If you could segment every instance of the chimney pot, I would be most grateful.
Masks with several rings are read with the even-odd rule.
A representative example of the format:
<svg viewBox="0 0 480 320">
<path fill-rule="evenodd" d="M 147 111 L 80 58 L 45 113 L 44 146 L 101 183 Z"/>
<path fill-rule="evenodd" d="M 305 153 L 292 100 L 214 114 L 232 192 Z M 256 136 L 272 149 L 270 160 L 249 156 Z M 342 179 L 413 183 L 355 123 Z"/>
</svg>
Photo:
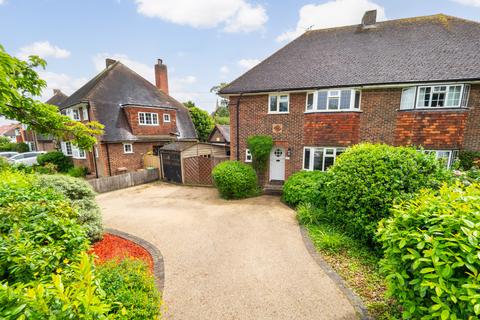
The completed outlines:
<svg viewBox="0 0 480 320">
<path fill-rule="evenodd" d="M 157 62 L 154 67 L 155 77 L 155 84 L 158 89 L 164 93 L 168 95 L 169 94 L 168 81 L 168 73 L 167 66 L 164 64 L 162 59 L 158 59 Z"/>
<path fill-rule="evenodd" d="M 371 11 L 366 11 L 362 19 L 362 27 L 365 28 L 370 28 L 375 27 L 377 15 L 377 10 L 369 10 Z"/>
<path fill-rule="evenodd" d="M 108 68 L 108 67 L 116 62 L 116 60 L 108 58 L 106 58 L 106 68 Z"/>
<path fill-rule="evenodd" d="M 62 92 L 61 91 L 60 89 L 59 89 L 53 89 L 53 94 L 56 95 Z"/>
</svg>

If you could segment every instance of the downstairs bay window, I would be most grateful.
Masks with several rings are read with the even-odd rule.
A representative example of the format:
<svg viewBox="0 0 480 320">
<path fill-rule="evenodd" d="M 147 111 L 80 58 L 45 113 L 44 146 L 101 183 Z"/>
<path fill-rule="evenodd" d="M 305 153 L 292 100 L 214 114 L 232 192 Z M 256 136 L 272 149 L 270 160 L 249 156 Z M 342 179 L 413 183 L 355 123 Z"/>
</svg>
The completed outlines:
<svg viewBox="0 0 480 320">
<path fill-rule="evenodd" d="M 304 150 L 303 165 L 303 169 L 311 171 L 314 170 L 326 171 L 327 169 L 335 163 L 336 159 L 340 154 L 344 152 L 346 148 L 340 147 L 305 147 Z"/>
<path fill-rule="evenodd" d="M 402 90 L 402 94 L 400 108 L 401 110 L 418 109 L 458 108 L 467 107 L 470 88 L 470 84 L 441 84 L 443 85 L 409 87 Z"/>
<path fill-rule="evenodd" d="M 359 90 L 349 89 L 343 89 L 341 90 L 323 90 L 311 92 L 307 92 L 306 107 L 306 112 L 320 112 L 343 111 L 360 111 L 360 105 L 361 93 Z"/>
</svg>

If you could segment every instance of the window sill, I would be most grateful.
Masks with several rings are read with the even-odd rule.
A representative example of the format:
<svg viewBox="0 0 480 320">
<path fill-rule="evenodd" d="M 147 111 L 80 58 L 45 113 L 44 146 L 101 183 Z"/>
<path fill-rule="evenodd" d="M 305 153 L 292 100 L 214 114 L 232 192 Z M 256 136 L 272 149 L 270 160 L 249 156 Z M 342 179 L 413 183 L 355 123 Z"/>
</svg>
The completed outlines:
<svg viewBox="0 0 480 320">
<path fill-rule="evenodd" d="M 289 114 L 289 112 L 268 112 L 268 114 L 277 115 Z"/>
<path fill-rule="evenodd" d="M 326 113 L 362 113 L 362 110 L 354 110 L 348 109 L 350 110 L 321 110 L 309 111 L 305 111 L 304 114 L 309 114 Z"/>
<path fill-rule="evenodd" d="M 159 124 L 139 124 L 139 126 L 159 126 Z"/>
<path fill-rule="evenodd" d="M 444 107 L 440 108 L 425 108 L 405 109 L 397 109 L 398 112 L 440 112 L 444 111 L 449 112 L 464 112 L 469 110 L 469 108 L 465 107 Z"/>
</svg>

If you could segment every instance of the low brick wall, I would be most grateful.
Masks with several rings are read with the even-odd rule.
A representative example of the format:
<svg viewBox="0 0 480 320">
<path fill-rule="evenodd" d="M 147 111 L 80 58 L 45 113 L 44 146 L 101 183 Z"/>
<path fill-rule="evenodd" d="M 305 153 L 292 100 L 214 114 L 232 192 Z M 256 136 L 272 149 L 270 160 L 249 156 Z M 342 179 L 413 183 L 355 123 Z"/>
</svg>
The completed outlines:
<svg viewBox="0 0 480 320">
<path fill-rule="evenodd" d="M 135 172 L 131 172 L 114 176 L 100 178 L 96 179 L 88 180 L 88 181 L 96 192 L 102 193 L 134 186 L 154 181 L 159 180 L 159 169 L 152 169 L 150 170 L 144 170 Z"/>
<path fill-rule="evenodd" d="M 183 159 L 183 165 L 184 183 L 194 185 L 205 185 L 209 186 L 213 185 L 213 181 L 211 175 L 212 169 L 218 164 L 229 159 L 228 157 L 222 158 L 212 158 L 197 156 L 199 157 L 192 157 Z"/>
</svg>

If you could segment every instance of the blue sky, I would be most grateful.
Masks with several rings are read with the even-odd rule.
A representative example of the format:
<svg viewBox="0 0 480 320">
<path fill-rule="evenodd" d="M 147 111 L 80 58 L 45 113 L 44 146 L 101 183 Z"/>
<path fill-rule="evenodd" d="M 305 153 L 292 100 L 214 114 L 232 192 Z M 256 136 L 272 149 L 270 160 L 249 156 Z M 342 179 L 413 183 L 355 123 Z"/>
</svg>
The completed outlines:
<svg viewBox="0 0 480 320">
<path fill-rule="evenodd" d="M 285 0 L 280 1 L 266 0 L 10 0 L 0 0 L 0 42 L 9 53 L 24 57 L 32 53 L 44 56 L 48 63 L 48 68 L 40 74 L 47 80 L 49 87 L 42 98 L 49 98 L 52 88 L 60 88 L 69 95 L 103 68 L 105 57 L 113 57 L 121 60 L 153 82 L 153 65 L 157 58 L 162 58 L 169 68 L 170 91 L 172 96 L 183 102 L 190 98 L 199 106 L 210 111 L 214 109 L 215 97 L 208 90 L 218 83 L 231 81 L 287 43 L 308 27 L 318 28 L 359 23 L 363 12 L 368 9 L 378 8 L 380 19 L 392 19 L 442 13 L 480 21 L 480 0 L 418 0 L 414 1 L 372 0 L 301 1 Z"/>
</svg>

